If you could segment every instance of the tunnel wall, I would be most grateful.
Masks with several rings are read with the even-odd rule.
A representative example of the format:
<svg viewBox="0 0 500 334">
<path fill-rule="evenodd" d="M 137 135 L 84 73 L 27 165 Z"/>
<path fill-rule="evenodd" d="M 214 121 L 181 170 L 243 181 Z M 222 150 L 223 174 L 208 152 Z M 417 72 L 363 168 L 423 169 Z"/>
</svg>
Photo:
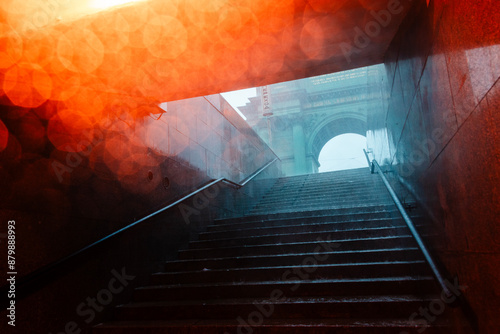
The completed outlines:
<svg viewBox="0 0 500 334">
<path fill-rule="evenodd" d="M 137 118 L 114 118 L 91 127 L 70 133 L 66 126 L 55 129 L 60 116 L 49 114 L 52 106 L 48 103 L 37 109 L 26 109 L 13 106 L 3 106 L 0 116 L 8 131 L 8 143 L 1 153 L 0 181 L 2 185 L 0 218 L 4 221 L 13 220 L 17 221 L 17 232 L 23 245 L 18 254 L 18 272 L 20 277 L 79 249 L 155 211 L 213 179 L 224 177 L 235 182 L 239 182 L 273 159 L 275 155 L 226 101 L 219 94 L 168 103 L 167 111 L 157 108 L 151 114 Z M 263 173 L 260 178 L 280 176 L 279 160 Z M 222 202 L 219 215 L 234 215 L 240 209 L 228 202 L 227 210 Z M 245 189 L 239 194 L 248 194 L 249 201 L 253 195 L 252 190 Z"/>
<path fill-rule="evenodd" d="M 463 287 L 463 293 L 472 308 L 472 317 L 477 316 L 480 333 L 495 333 L 498 329 L 498 311 L 500 307 L 500 278 L 498 266 L 500 258 L 500 230 L 499 225 L 500 199 L 500 104 L 500 44 L 500 7 L 492 1 L 437 1 L 416 2 L 392 43 L 386 55 L 387 87 L 390 96 L 387 109 L 372 117 L 370 124 L 369 147 L 373 148 L 376 159 L 394 171 L 428 213 L 431 221 L 431 230 L 438 237 L 428 240 L 437 256 L 451 276 L 456 276 Z"/>
<path fill-rule="evenodd" d="M 1 153 L 0 181 L 2 185 L 0 217 L 5 224 L 12 219 L 16 222 L 16 267 L 18 283 L 29 273 L 62 258 L 159 209 L 214 179 L 225 178 L 239 183 L 276 157 L 271 150 L 219 94 L 169 103 L 163 108 L 149 107 L 150 114 L 136 118 L 114 118 L 87 128 L 70 129 L 61 127 L 54 131 L 59 116 L 49 114 L 52 106 L 48 103 L 37 109 L 27 109 L 4 105 L 0 114 L 2 124 L 8 129 L 8 143 Z M 76 333 L 89 333 L 91 327 L 113 315 L 113 306 L 130 301 L 135 287 L 147 284 L 149 275 L 162 270 L 165 261 L 176 259 L 178 250 L 183 248 L 215 218 L 240 215 L 250 208 L 281 174 L 281 166 L 279 159 L 240 190 L 219 183 L 159 215 L 111 239 L 37 279 L 34 292 L 25 298 L 16 297 L 16 326 L 25 332 Z M 129 277 L 120 288 L 116 277 Z M 95 309 L 88 301 L 93 298 L 101 301 Z M 6 248 L 6 235 L 2 234 L 0 245 Z M 109 295 L 111 281 L 118 292 Z M 5 319 L 6 310 L 0 312 Z"/>
</svg>

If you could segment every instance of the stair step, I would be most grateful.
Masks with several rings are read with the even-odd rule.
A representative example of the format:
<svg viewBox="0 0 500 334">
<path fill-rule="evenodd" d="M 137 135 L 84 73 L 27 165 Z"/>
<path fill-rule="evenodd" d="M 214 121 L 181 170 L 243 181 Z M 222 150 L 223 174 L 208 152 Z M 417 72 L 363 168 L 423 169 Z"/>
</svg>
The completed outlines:
<svg viewBox="0 0 500 334">
<path fill-rule="evenodd" d="M 384 195 L 388 193 L 385 187 L 372 187 L 368 189 L 363 186 L 353 186 L 351 187 L 335 187 L 323 189 L 323 188 L 320 189 L 312 187 L 310 188 L 290 189 L 283 189 L 275 190 L 271 191 L 264 196 L 263 195 L 262 201 L 274 200 L 282 198 L 283 195 L 290 195 L 294 197 L 298 196 L 303 197 L 329 196 L 334 197 L 343 196 L 352 194 L 373 196 L 380 195 Z"/>
<path fill-rule="evenodd" d="M 308 219 L 302 220 L 290 220 L 282 222 L 276 221 L 275 224 L 252 224 L 235 226 L 227 224 L 226 228 L 218 228 L 218 227 L 207 229 L 207 232 L 200 233 L 198 240 L 220 239 L 247 236 L 254 236 L 272 234 L 298 233 L 302 232 L 337 231 L 347 231 L 351 230 L 390 227 L 396 227 L 407 226 L 405 222 L 399 218 L 375 218 L 354 220 L 353 218 L 346 218 L 344 221 L 339 218 L 335 220 L 326 218 L 313 220 Z"/>
<path fill-rule="evenodd" d="M 136 289 L 134 293 L 134 300 L 138 302 L 148 301 L 175 300 L 200 300 L 224 298 L 264 298 L 270 296 L 271 292 L 278 290 L 285 292 L 288 296 L 303 297 L 321 296 L 326 297 L 363 295 L 420 294 L 429 294 L 436 290 L 436 283 L 432 276 L 415 277 L 411 276 L 391 277 L 326 279 L 314 280 L 262 281 L 258 282 L 227 282 L 223 283 L 158 285 L 144 287 Z"/>
<path fill-rule="evenodd" d="M 278 180 L 273 187 L 273 189 L 279 189 L 285 187 L 301 187 L 329 185 L 343 184 L 348 185 L 357 185 L 366 184 L 366 182 L 374 181 L 378 181 L 376 176 L 375 177 L 369 173 L 366 175 L 352 175 L 344 177 L 325 177 L 314 179 L 310 178 L 304 179 L 283 178 Z"/>
<path fill-rule="evenodd" d="M 216 258 L 212 259 L 182 260 L 167 262 L 165 265 L 165 271 L 179 271 L 211 269 L 219 269 L 239 267 L 243 268 L 247 267 L 268 266 L 298 265 L 303 263 L 306 258 L 310 256 L 329 256 L 323 263 L 351 263 L 375 261 L 399 261 L 406 260 L 410 261 L 417 260 L 421 260 L 423 256 L 420 250 L 416 248 L 402 248 L 382 249 L 347 251 L 342 251 L 319 253 L 312 252 L 308 253 L 292 254 L 283 254 L 268 256 L 252 256 L 230 257 Z"/>
<path fill-rule="evenodd" d="M 319 182 L 318 184 L 296 185 L 290 186 L 290 185 L 279 187 L 275 187 L 269 190 L 263 197 L 263 199 L 275 196 L 279 194 L 287 194 L 291 195 L 304 194 L 345 194 L 351 192 L 355 192 L 360 194 L 367 193 L 369 194 L 374 193 L 378 193 L 383 194 L 388 193 L 384 184 L 379 184 L 367 183 L 366 181 L 362 181 L 354 183 L 343 183 L 339 181 L 334 182 Z"/>
<path fill-rule="evenodd" d="M 385 204 L 383 205 L 362 205 L 350 207 L 340 208 L 313 210 L 297 210 L 293 212 L 276 213 L 252 215 L 240 217 L 235 217 L 219 219 L 214 220 L 214 225 L 220 225 L 250 222 L 261 222 L 280 219 L 289 219 L 313 217 L 347 215 L 363 213 L 364 214 L 385 211 L 394 211 L 395 207 L 394 204 Z"/>
<path fill-rule="evenodd" d="M 148 334 L 224 334 L 232 333 L 259 334 L 303 334 L 307 333 L 322 334 L 376 334 L 380 333 L 395 334 L 410 332 L 424 332 L 428 334 L 441 334 L 445 332 L 449 324 L 440 319 L 432 324 L 424 322 L 413 322 L 407 319 L 361 319 L 357 318 L 341 319 L 268 319 L 264 317 L 249 318 L 247 314 L 235 319 L 228 319 L 206 320 L 193 319 L 166 321 L 117 321 L 98 325 L 93 330 L 93 334 L 135 334 L 139 333 Z"/>
<path fill-rule="evenodd" d="M 338 207 L 347 203 L 355 204 L 360 203 L 366 204 L 367 203 L 380 203 L 382 202 L 391 203 L 392 199 L 390 197 L 382 198 L 374 196 L 343 195 L 338 197 L 334 197 L 327 195 L 323 196 L 305 197 L 290 198 L 290 197 L 273 200 L 269 200 L 260 202 L 255 206 L 254 210 L 265 208 L 273 209 L 277 206 L 284 205 L 284 206 L 295 205 L 299 207 L 310 207 L 314 208 L 319 207 L 319 208 L 326 207 Z"/>
<path fill-rule="evenodd" d="M 333 193 L 329 191 L 305 191 L 297 193 L 292 193 L 280 192 L 272 195 L 272 197 L 266 197 L 259 201 L 258 205 L 260 205 L 268 203 L 288 201 L 289 202 L 295 202 L 308 201 L 318 199 L 318 200 L 322 199 L 341 200 L 345 198 L 351 200 L 359 199 L 359 201 L 373 199 L 391 199 L 389 193 L 382 193 L 378 191 L 369 192 L 360 190 L 361 191 L 350 190 L 345 192 L 339 193 Z"/>
<path fill-rule="evenodd" d="M 149 302 L 135 303 L 119 306 L 116 310 L 116 320 L 124 320 L 128 319 L 145 320 L 212 319 L 221 319 L 245 317 L 259 309 L 268 314 L 270 319 L 279 319 L 284 318 L 301 319 L 322 318 L 327 319 L 360 317 L 373 319 L 388 318 L 407 318 L 421 307 L 428 306 L 431 301 L 439 298 L 439 296 L 420 296 L 408 295 L 386 296 L 340 297 L 297 297 L 287 298 L 283 291 L 277 291 L 268 299 L 257 299 L 253 298 L 245 299 L 228 299 L 161 302 Z"/>
<path fill-rule="evenodd" d="M 280 218 L 274 219 L 249 221 L 241 222 L 237 221 L 233 222 L 230 220 L 223 224 L 219 223 L 207 227 L 207 233 L 221 231 L 256 229 L 304 225 L 308 226 L 323 223 L 356 223 L 361 221 L 365 222 L 385 219 L 400 218 L 399 213 L 394 210 L 392 211 L 385 211 L 351 214 L 327 215 L 321 216 Z"/>
<path fill-rule="evenodd" d="M 190 271 L 158 273 L 151 276 L 151 283 L 155 285 L 159 285 L 198 283 L 229 282 L 281 281 L 294 278 L 306 280 L 344 278 L 371 278 L 393 276 L 411 276 L 417 274 L 421 274 L 428 275 L 432 274 L 426 262 L 422 260 L 412 261 L 376 262 L 369 262 L 350 264 L 322 264 L 321 258 L 307 257 L 302 265 L 292 266 L 256 267 Z"/>
<path fill-rule="evenodd" d="M 231 247 L 223 247 L 199 249 L 189 249 L 179 251 L 179 259 L 199 259 L 214 258 L 228 256 L 234 257 L 239 256 L 273 255 L 286 254 L 293 254 L 309 252 L 325 252 L 337 250 L 351 250 L 382 249 L 400 247 L 409 247 L 417 245 L 410 234 L 403 236 L 395 236 L 379 238 L 370 238 L 332 241 L 320 240 L 313 242 L 285 243 L 281 244 L 257 245 L 239 245 Z"/>
<path fill-rule="evenodd" d="M 391 236 L 408 235 L 409 231 L 408 226 L 400 225 L 402 226 L 379 227 L 332 231 L 331 229 L 325 228 L 323 230 L 311 232 L 303 232 L 280 234 L 272 234 L 241 237 L 236 237 L 220 239 L 213 239 L 196 241 L 192 241 L 189 245 L 191 249 L 201 248 L 224 247 L 233 246 L 241 244 L 250 245 L 259 245 L 275 243 L 303 242 L 310 241 L 315 241 L 319 238 L 324 240 L 328 238 L 332 240 L 340 240 Z"/>
<path fill-rule="evenodd" d="M 367 169 L 362 169 L 341 171 L 322 173 L 284 177 L 277 179 L 277 184 L 311 183 L 331 180 L 348 181 L 353 181 L 367 179 L 376 179 L 378 176 L 371 174 L 370 169 L 366 168 Z"/>
<path fill-rule="evenodd" d="M 293 205 L 299 208 L 304 207 L 322 208 L 323 207 L 338 207 L 348 203 L 352 204 L 361 203 L 365 204 L 368 203 L 380 203 L 383 201 L 391 204 L 392 200 L 390 197 L 382 198 L 375 196 L 342 195 L 338 197 L 326 195 L 325 196 L 301 197 L 293 198 L 287 197 L 270 201 L 272 200 L 263 201 L 257 204 L 253 210 L 254 212 L 264 208 L 273 209 L 279 206 L 288 206 Z"/>
<path fill-rule="evenodd" d="M 449 332 L 450 326 L 445 315 L 432 324 L 410 321 L 412 315 L 439 298 L 440 289 L 428 265 L 378 176 L 371 175 L 368 168 L 354 170 L 280 178 L 247 216 L 215 220 L 196 240 L 190 242 L 188 248 L 179 252 L 179 260 L 165 263 L 165 271 L 153 274 L 148 285 L 135 289 L 132 303 L 116 308 L 115 321 L 97 326 L 92 333 L 124 334 L 129 333 L 209 334 L 308 333 L 394 333 L 417 332 L 436 333 Z M 416 226 L 423 226 L 421 218 L 414 213 Z"/>
<path fill-rule="evenodd" d="M 279 178 L 278 177 L 277 182 L 282 183 L 304 182 L 305 181 L 308 183 L 312 182 L 328 180 L 334 179 L 345 180 L 357 179 L 368 178 L 372 178 L 376 175 L 371 174 L 370 169 L 366 168 L 367 169 L 348 170 L 332 172 L 320 173 L 305 175 L 288 176 Z"/>
<path fill-rule="evenodd" d="M 323 183 L 321 185 L 307 186 L 303 186 L 284 188 L 278 188 L 270 190 L 267 194 L 262 197 L 263 201 L 270 198 L 277 197 L 282 194 L 285 194 L 298 195 L 296 194 L 313 196 L 317 194 L 336 195 L 343 195 L 352 193 L 363 194 L 388 194 L 387 190 L 383 184 L 379 186 L 371 187 L 367 188 L 365 183 L 355 184 L 351 185 L 339 186 L 335 183 L 330 185 Z"/>
<path fill-rule="evenodd" d="M 336 201 L 335 204 L 329 203 L 307 203 L 299 204 L 301 203 L 287 204 L 279 204 L 271 205 L 267 206 L 257 207 L 250 212 L 255 215 L 260 215 L 264 213 L 271 213 L 275 214 L 280 213 L 292 213 L 298 210 L 306 211 L 311 209 L 318 210 L 346 209 L 358 206 L 369 204 L 374 204 L 383 202 L 389 204 L 389 200 L 385 201 L 385 202 L 378 199 L 370 199 L 356 202 L 347 200 L 343 201 Z"/>
<path fill-rule="evenodd" d="M 211 231 L 200 233 L 198 240 L 207 240 L 242 237 L 247 236 L 260 236 L 274 234 L 285 234 L 296 233 L 315 232 L 328 231 L 335 232 L 359 230 L 365 229 L 388 228 L 406 227 L 407 226 L 402 219 L 378 219 L 341 221 L 333 222 L 325 218 L 324 222 L 318 221 L 311 223 L 304 223 L 304 221 L 296 221 L 296 224 L 283 225 L 279 226 L 269 226 L 249 227 L 237 229 Z"/>
</svg>

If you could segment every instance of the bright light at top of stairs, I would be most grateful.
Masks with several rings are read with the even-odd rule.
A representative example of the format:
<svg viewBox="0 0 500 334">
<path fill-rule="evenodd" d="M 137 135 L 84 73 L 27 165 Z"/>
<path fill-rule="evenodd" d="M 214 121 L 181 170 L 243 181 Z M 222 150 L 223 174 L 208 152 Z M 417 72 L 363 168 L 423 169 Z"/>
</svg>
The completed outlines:
<svg viewBox="0 0 500 334">
<path fill-rule="evenodd" d="M 145 0 L 93 0 L 91 4 L 92 7 L 100 9 L 106 9 L 112 7 L 121 5 L 136 2 L 143 1 Z"/>
</svg>

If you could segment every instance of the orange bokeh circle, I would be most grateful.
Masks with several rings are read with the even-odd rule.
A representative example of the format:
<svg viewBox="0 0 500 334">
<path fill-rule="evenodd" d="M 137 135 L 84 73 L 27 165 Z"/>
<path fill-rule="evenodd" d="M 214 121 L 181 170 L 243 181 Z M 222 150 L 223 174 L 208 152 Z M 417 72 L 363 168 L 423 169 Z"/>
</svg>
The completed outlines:
<svg viewBox="0 0 500 334">
<path fill-rule="evenodd" d="M 259 20 L 249 8 L 243 7 L 229 7 L 223 9 L 220 14 L 217 28 L 217 32 L 220 40 L 227 48 L 234 50 L 245 50 L 255 43 L 259 35 L 260 30 L 259 27 Z"/>
<path fill-rule="evenodd" d="M 14 104 L 20 106 L 28 108 L 34 108 L 39 106 L 50 98 L 52 91 L 52 82 L 51 78 L 40 66 L 24 63 L 22 64 L 18 64 L 12 67 L 6 72 L 3 84 L 3 88 L 5 93 Z"/>
<path fill-rule="evenodd" d="M 16 32 L 8 31 L 6 25 L 0 23 L 0 68 L 7 68 L 15 64 L 19 61 L 23 54 L 23 47 L 24 45 L 22 39 Z"/>
<path fill-rule="evenodd" d="M 102 63 L 104 55 L 104 45 L 97 35 L 87 29 L 70 29 L 63 35 L 62 35 L 57 46 L 57 53 L 59 61 L 70 71 L 82 73 L 90 73 L 97 69 Z"/>
<path fill-rule="evenodd" d="M 158 16 L 148 21 L 144 27 L 143 36 L 143 40 L 144 44 L 150 53 L 154 56 L 163 59 L 175 59 L 187 49 L 188 45 L 188 34 L 185 26 L 176 18 L 169 16 Z"/>
</svg>

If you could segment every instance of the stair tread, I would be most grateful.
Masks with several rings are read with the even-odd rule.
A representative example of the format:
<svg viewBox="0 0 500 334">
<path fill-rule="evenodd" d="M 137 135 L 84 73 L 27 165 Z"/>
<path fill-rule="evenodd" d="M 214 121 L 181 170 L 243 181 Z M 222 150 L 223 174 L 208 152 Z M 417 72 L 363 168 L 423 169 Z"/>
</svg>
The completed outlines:
<svg viewBox="0 0 500 334">
<path fill-rule="evenodd" d="M 317 284 L 354 283 L 360 283 L 367 282 L 371 283 L 382 282 L 392 282 L 415 281 L 432 281 L 435 279 L 431 276 L 392 276 L 390 277 L 360 278 L 337 278 L 305 280 L 266 281 L 247 281 L 229 282 L 207 283 L 189 283 L 169 284 L 159 285 L 143 286 L 136 289 L 139 290 L 149 290 L 162 288 L 195 287 L 208 287 L 231 286 L 248 286 L 277 285 L 284 284 L 288 285 L 293 284 Z"/>
<path fill-rule="evenodd" d="M 165 262 L 165 270 L 152 274 L 150 284 L 134 289 L 134 301 L 117 307 L 114 321 L 96 326 L 96 333 L 205 333 L 227 333 L 226 331 L 241 331 L 241 319 L 255 311 L 256 305 L 276 305 L 271 314 L 256 326 L 256 333 L 300 333 L 312 331 L 319 333 L 361 333 L 398 333 L 402 330 L 429 328 L 429 333 L 440 333 L 439 326 L 449 326 L 446 316 L 433 323 L 423 324 L 409 319 L 413 311 L 440 298 L 438 285 L 411 234 L 387 192 L 382 193 L 383 185 L 380 179 L 369 172 L 369 167 L 355 170 L 279 178 L 254 207 L 247 214 L 214 220 L 186 249 L 179 251 L 179 260 Z M 302 275 L 282 275 L 299 269 L 309 273 Z M 272 297 L 275 290 L 283 293 L 277 300 Z M 317 261 L 304 261 L 316 255 Z"/>
<path fill-rule="evenodd" d="M 267 304 L 298 304 L 302 305 L 309 304 L 317 304 L 321 303 L 326 304 L 357 303 L 390 303 L 413 302 L 429 301 L 439 299 L 439 295 L 386 295 L 382 296 L 377 295 L 373 296 L 351 296 L 329 297 L 288 297 L 284 296 L 280 299 L 258 298 L 242 298 L 220 299 L 194 300 L 162 301 L 149 301 L 135 302 L 117 306 L 120 308 L 140 308 L 177 306 L 181 305 L 185 306 L 196 305 L 244 305 Z"/>
<path fill-rule="evenodd" d="M 214 223 L 228 221 L 233 221 L 239 219 L 246 219 L 251 218 L 255 219 L 259 221 L 267 220 L 274 220 L 272 216 L 279 216 L 283 214 L 289 215 L 293 213 L 295 215 L 291 216 L 296 218 L 307 217 L 311 217 L 315 213 L 319 213 L 315 216 L 321 217 L 327 214 L 332 214 L 336 212 L 345 210 L 346 209 L 352 209 L 357 210 L 361 209 L 366 210 L 362 212 L 369 212 L 368 209 L 383 208 L 389 208 L 394 211 L 394 204 L 378 204 L 376 205 L 359 205 L 340 208 L 320 209 L 301 210 L 290 212 L 280 213 L 258 214 L 251 214 L 243 216 L 239 216 L 223 218 L 214 220 Z"/>
<path fill-rule="evenodd" d="M 406 319 L 364 319 L 348 318 L 349 319 L 338 318 L 334 319 L 323 318 L 319 319 L 264 319 L 263 323 L 252 327 L 274 326 L 287 327 L 315 327 L 319 326 L 324 327 L 362 327 L 396 327 L 398 328 L 415 327 L 416 323 Z M 187 319 L 183 320 L 159 321 L 161 320 L 138 321 L 116 321 L 99 324 L 95 328 L 121 327 L 130 328 L 131 326 L 140 328 L 145 327 L 172 326 L 206 326 L 223 325 L 236 326 L 240 325 L 237 319 Z M 424 325 L 418 323 L 418 327 L 446 326 L 447 322 L 438 320 L 431 324 Z"/>
<path fill-rule="evenodd" d="M 272 229 L 281 227 L 298 226 L 310 226 L 325 224 L 339 224 L 360 223 L 364 222 L 369 223 L 383 222 L 389 220 L 401 220 L 400 217 L 393 216 L 395 212 L 385 212 L 381 213 L 366 213 L 358 215 L 352 215 L 325 216 L 317 217 L 301 217 L 286 219 L 276 219 L 265 221 L 261 220 L 257 221 L 243 222 L 220 224 L 207 226 L 207 231 L 202 234 L 230 231 L 243 231 L 257 229 Z M 414 219 L 418 219 L 421 217 L 411 217 Z M 386 215 L 390 217 L 384 217 L 381 215 Z M 364 216 L 372 216 L 370 217 L 362 217 Z M 316 224 L 311 222 L 316 221 Z"/>
<path fill-rule="evenodd" d="M 206 239 L 194 241 L 192 242 L 193 244 L 205 242 L 219 242 L 234 240 L 242 239 L 243 240 L 248 239 L 270 237 L 297 236 L 304 235 L 331 233 L 353 232 L 372 231 L 379 231 L 386 230 L 403 229 L 408 227 L 405 225 L 401 225 L 399 226 L 393 226 L 375 227 L 359 228 L 355 228 L 340 230 L 335 230 L 315 231 L 307 232 L 285 233 L 268 234 L 260 235 L 251 235 L 244 237 L 219 238 L 213 239 Z M 317 224 L 316 226 L 321 226 L 321 224 Z M 290 226 L 288 227 L 292 228 L 295 226 Z"/>
<path fill-rule="evenodd" d="M 381 218 L 377 218 L 351 219 L 347 220 L 335 221 L 326 221 L 317 223 L 313 223 L 305 222 L 300 224 L 286 225 L 277 225 L 279 226 L 272 225 L 265 227 L 253 227 L 249 226 L 245 228 L 228 230 L 208 231 L 199 234 L 204 235 L 215 233 L 234 231 L 249 231 L 258 229 L 260 230 L 264 230 L 280 228 L 305 227 L 314 227 L 326 225 L 337 225 L 355 223 L 370 223 L 395 221 L 403 223 L 401 226 L 406 226 L 401 218 L 391 217 L 385 217 Z M 284 220 L 276 220 L 277 223 Z M 300 221 L 300 219 L 296 219 L 296 220 Z M 252 225 L 251 223 L 246 223 Z M 295 218 L 293 221 L 295 222 Z"/>
<path fill-rule="evenodd" d="M 251 259 L 268 258 L 270 257 L 275 258 L 279 257 L 300 256 L 309 256 L 317 254 L 325 255 L 342 254 L 353 254 L 375 252 L 387 252 L 410 251 L 420 250 L 416 247 L 411 247 L 403 248 L 399 247 L 397 248 L 376 249 L 356 250 L 336 251 L 319 253 L 315 252 L 308 252 L 292 253 L 271 255 L 264 255 L 242 256 L 220 257 L 210 258 L 211 261 L 225 260 L 232 259 Z M 199 262 L 207 259 L 188 259 L 184 260 L 180 260 L 170 261 L 166 262 L 166 264 L 176 263 L 180 262 L 185 263 Z"/>
<path fill-rule="evenodd" d="M 297 220 L 306 219 L 329 218 L 351 217 L 356 216 L 372 214 L 373 215 L 379 214 L 396 213 L 399 211 L 395 210 L 380 210 L 378 211 L 364 211 L 355 213 L 330 215 L 328 214 L 315 215 L 303 216 L 296 216 L 285 218 L 265 219 L 265 222 L 294 221 Z M 264 219 L 256 219 L 255 221 L 237 222 L 234 224 L 250 224 L 259 222 L 263 222 Z M 219 223 L 216 223 L 206 226 L 209 227 L 217 227 L 225 225 L 231 225 L 230 223 L 222 224 L 220 222 L 223 220 L 220 220 Z M 237 218 L 229 218 L 224 220 L 231 221 Z M 248 216 L 245 218 L 250 218 L 253 216 Z M 354 218 L 353 221 L 357 221 Z"/>
<path fill-rule="evenodd" d="M 215 273 L 219 272 L 238 271 L 266 270 L 269 269 L 275 270 L 280 269 L 285 270 L 299 268 L 305 268 L 312 267 L 316 268 L 341 267 L 352 267 L 365 266 L 388 265 L 413 264 L 418 264 L 427 263 L 423 260 L 419 260 L 415 261 L 387 261 L 356 263 L 344 263 L 322 264 L 316 264 L 309 266 L 304 265 L 284 266 L 276 266 L 254 267 L 233 268 L 227 269 L 221 269 L 199 270 L 188 271 L 166 272 L 156 273 L 152 275 L 162 275 L 185 274 L 193 274 L 210 271 Z"/>
<path fill-rule="evenodd" d="M 251 212 L 256 215 L 257 215 L 261 213 L 266 212 L 269 214 L 286 213 L 295 213 L 297 209 L 302 207 L 296 204 L 290 204 L 290 206 L 286 208 L 269 211 L 269 208 L 263 208 L 263 210 L 257 209 Z M 345 203 L 344 205 L 340 204 L 334 205 L 314 206 L 314 210 L 304 210 L 303 212 L 311 211 L 326 210 L 343 209 L 356 207 L 349 203 Z M 307 205 L 308 208 L 312 205 Z M 377 200 L 373 200 L 377 202 L 379 201 Z"/>
<path fill-rule="evenodd" d="M 354 241 L 379 240 L 395 239 L 402 238 L 411 238 L 410 234 L 406 235 L 391 236 L 377 237 L 359 238 L 345 239 L 341 239 L 333 240 L 335 239 L 328 240 L 324 240 L 305 242 L 297 242 L 275 243 L 270 244 L 248 245 L 242 245 L 232 246 L 218 247 L 202 248 L 183 250 L 180 252 L 193 251 L 198 251 L 214 249 L 219 249 L 242 248 L 248 248 L 269 246 L 294 245 L 299 245 L 316 244 L 324 242 L 337 243 L 347 242 Z"/>
</svg>

